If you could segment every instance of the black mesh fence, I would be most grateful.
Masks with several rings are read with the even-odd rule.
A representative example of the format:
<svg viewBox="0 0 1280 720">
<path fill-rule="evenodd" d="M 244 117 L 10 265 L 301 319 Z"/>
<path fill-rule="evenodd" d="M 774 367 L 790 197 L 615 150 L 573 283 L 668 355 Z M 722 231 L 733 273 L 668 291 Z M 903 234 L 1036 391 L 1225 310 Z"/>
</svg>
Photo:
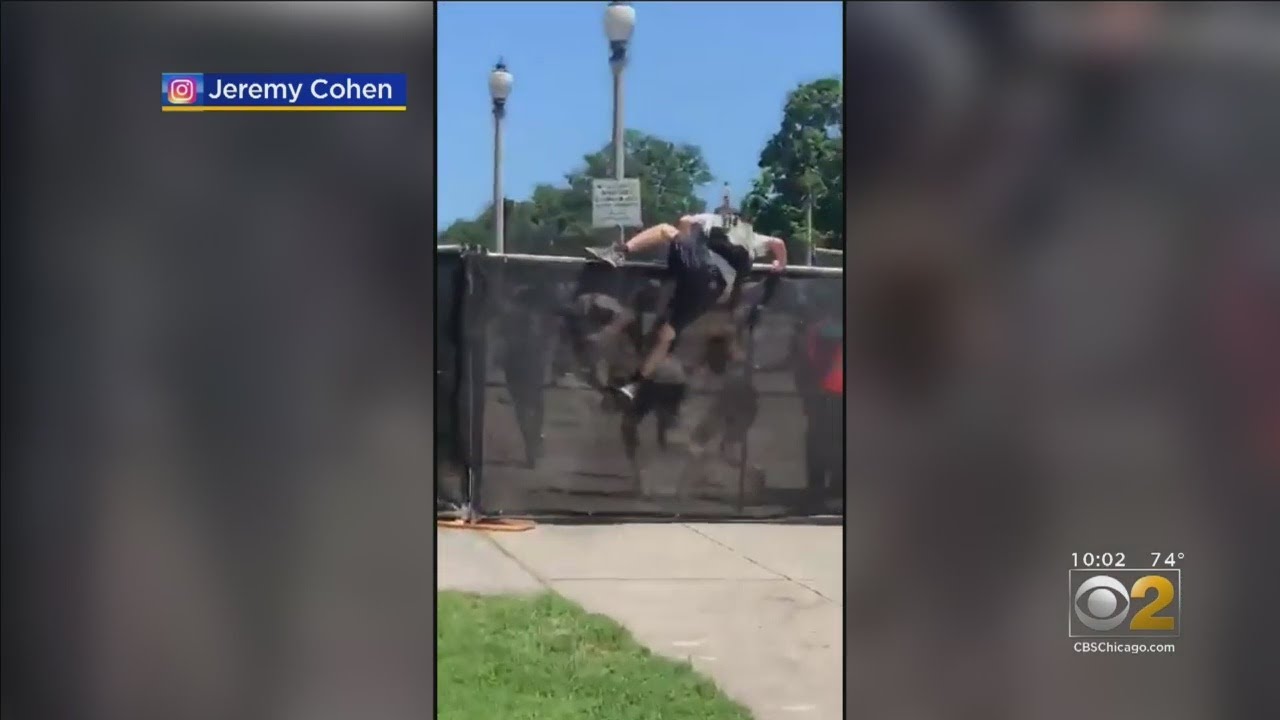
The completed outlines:
<svg viewBox="0 0 1280 720">
<path fill-rule="evenodd" d="M 462 248 L 438 248 L 436 255 L 435 292 L 435 340 L 435 460 L 437 467 L 436 500 L 439 509 L 463 506 L 467 500 L 466 441 L 460 431 L 467 426 L 462 423 L 465 395 L 461 393 L 464 355 L 460 347 L 462 323 L 461 312 L 465 285 Z"/>
<path fill-rule="evenodd" d="M 763 517 L 843 514 L 843 284 L 840 270 L 798 267 L 779 275 L 760 272 L 748 282 L 735 312 L 717 308 L 683 331 L 672 354 L 634 404 L 623 409 L 601 388 L 636 371 L 650 332 L 672 289 L 661 266 L 630 265 L 620 269 L 570 258 L 465 254 L 453 257 L 461 270 L 441 269 L 440 286 L 464 284 L 461 292 L 438 291 L 442 315 L 437 339 L 443 369 L 437 385 L 453 418 L 437 417 L 438 441 L 453 443 L 442 455 L 442 492 L 451 498 L 455 489 L 482 514 Z M 471 485 L 446 479 L 451 450 L 457 477 L 472 473 Z"/>
</svg>

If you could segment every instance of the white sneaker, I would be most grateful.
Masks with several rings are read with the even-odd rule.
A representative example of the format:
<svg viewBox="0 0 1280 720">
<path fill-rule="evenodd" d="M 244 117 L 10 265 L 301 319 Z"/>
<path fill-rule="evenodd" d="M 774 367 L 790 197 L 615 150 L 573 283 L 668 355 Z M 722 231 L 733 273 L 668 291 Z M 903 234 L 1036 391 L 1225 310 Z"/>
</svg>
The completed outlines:
<svg viewBox="0 0 1280 720">
<path fill-rule="evenodd" d="M 632 382 L 616 388 L 616 392 L 630 402 L 634 402 L 638 391 L 639 386 L 638 383 Z"/>
</svg>

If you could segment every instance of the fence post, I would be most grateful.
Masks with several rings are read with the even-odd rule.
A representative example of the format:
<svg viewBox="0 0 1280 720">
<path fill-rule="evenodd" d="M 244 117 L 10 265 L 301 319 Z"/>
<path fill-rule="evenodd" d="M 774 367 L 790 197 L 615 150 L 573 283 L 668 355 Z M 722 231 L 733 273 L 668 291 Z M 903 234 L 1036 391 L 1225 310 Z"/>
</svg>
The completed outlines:
<svg viewBox="0 0 1280 720">
<path fill-rule="evenodd" d="M 745 507 L 745 482 L 747 471 L 750 425 L 743 433 L 740 451 L 738 487 L 736 510 L 740 516 L 743 512 Z M 744 380 L 748 389 L 754 389 L 754 380 L 753 376 L 754 364 L 754 326 L 749 324 L 747 328 L 747 333 L 745 355 Z"/>
<path fill-rule="evenodd" d="M 758 320 L 760 314 L 771 299 L 779 280 L 775 274 L 765 274 L 761 283 L 761 296 L 755 307 L 748 311 L 746 333 L 745 363 L 743 377 L 748 392 L 755 392 L 754 381 L 754 339 L 756 323 L 751 321 L 753 316 Z M 736 509 L 739 515 L 743 513 L 745 506 L 745 483 L 749 462 L 748 445 L 751 426 L 755 426 L 753 421 L 744 431 L 739 456 L 739 467 L 738 490 Z"/>
<path fill-rule="evenodd" d="M 434 474 L 437 513 L 465 513 L 467 498 L 467 456 L 469 439 L 464 404 L 465 355 L 459 343 L 462 338 L 460 331 L 461 300 L 466 290 L 461 246 L 437 246 L 436 255 L 435 319 L 434 330 L 436 334 L 434 386 L 436 395 L 435 424 L 436 470 Z M 459 483 L 456 487 L 451 484 L 442 497 L 440 468 L 446 466 L 459 471 Z M 441 387 L 442 376 L 448 376 L 448 385 Z M 442 355 L 445 351 L 448 359 L 447 367 Z M 443 431 L 448 442 L 441 443 Z"/>
<path fill-rule="evenodd" d="M 481 517 L 483 480 L 485 385 L 487 370 L 487 317 L 485 311 L 486 286 L 481 269 L 487 255 L 483 248 L 477 248 L 463 256 L 464 291 L 460 316 L 460 346 L 466 359 L 464 363 L 463 391 L 460 396 L 465 407 L 467 441 L 467 479 L 464 512 L 466 522 L 474 522 Z"/>
</svg>

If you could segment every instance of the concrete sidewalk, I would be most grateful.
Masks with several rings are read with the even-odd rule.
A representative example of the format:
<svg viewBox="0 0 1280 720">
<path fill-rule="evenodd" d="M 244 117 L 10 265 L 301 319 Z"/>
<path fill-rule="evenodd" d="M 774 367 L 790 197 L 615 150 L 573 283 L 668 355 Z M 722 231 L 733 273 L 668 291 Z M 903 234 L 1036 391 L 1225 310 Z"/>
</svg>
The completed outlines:
<svg viewBox="0 0 1280 720">
<path fill-rule="evenodd" d="M 841 528 L 760 524 L 668 524 L 545 526 L 523 533 L 493 533 L 439 529 L 437 588 L 484 592 L 534 592 L 548 587 L 593 612 L 608 615 L 627 627 L 639 641 L 666 656 L 687 659 L 726 693 L 752 710 L 757 720 L 839 720 L 842 716 L 843 561 Z"/>
</svg>

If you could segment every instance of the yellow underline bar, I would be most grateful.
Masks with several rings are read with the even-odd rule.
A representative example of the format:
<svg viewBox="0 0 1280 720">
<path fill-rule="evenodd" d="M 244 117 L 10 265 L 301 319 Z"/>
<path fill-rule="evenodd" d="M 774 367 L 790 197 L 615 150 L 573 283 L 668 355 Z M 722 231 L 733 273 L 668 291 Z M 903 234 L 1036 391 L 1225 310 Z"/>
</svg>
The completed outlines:
<svg viewBox="0 0 1280 720">
<path fill-rule="evenodd" d="M 402 112 L 407 110 L 407 106 L 207 106 L 187 105 L 185 106 L 162 106 L 162 112 Z"/>
</svg>

